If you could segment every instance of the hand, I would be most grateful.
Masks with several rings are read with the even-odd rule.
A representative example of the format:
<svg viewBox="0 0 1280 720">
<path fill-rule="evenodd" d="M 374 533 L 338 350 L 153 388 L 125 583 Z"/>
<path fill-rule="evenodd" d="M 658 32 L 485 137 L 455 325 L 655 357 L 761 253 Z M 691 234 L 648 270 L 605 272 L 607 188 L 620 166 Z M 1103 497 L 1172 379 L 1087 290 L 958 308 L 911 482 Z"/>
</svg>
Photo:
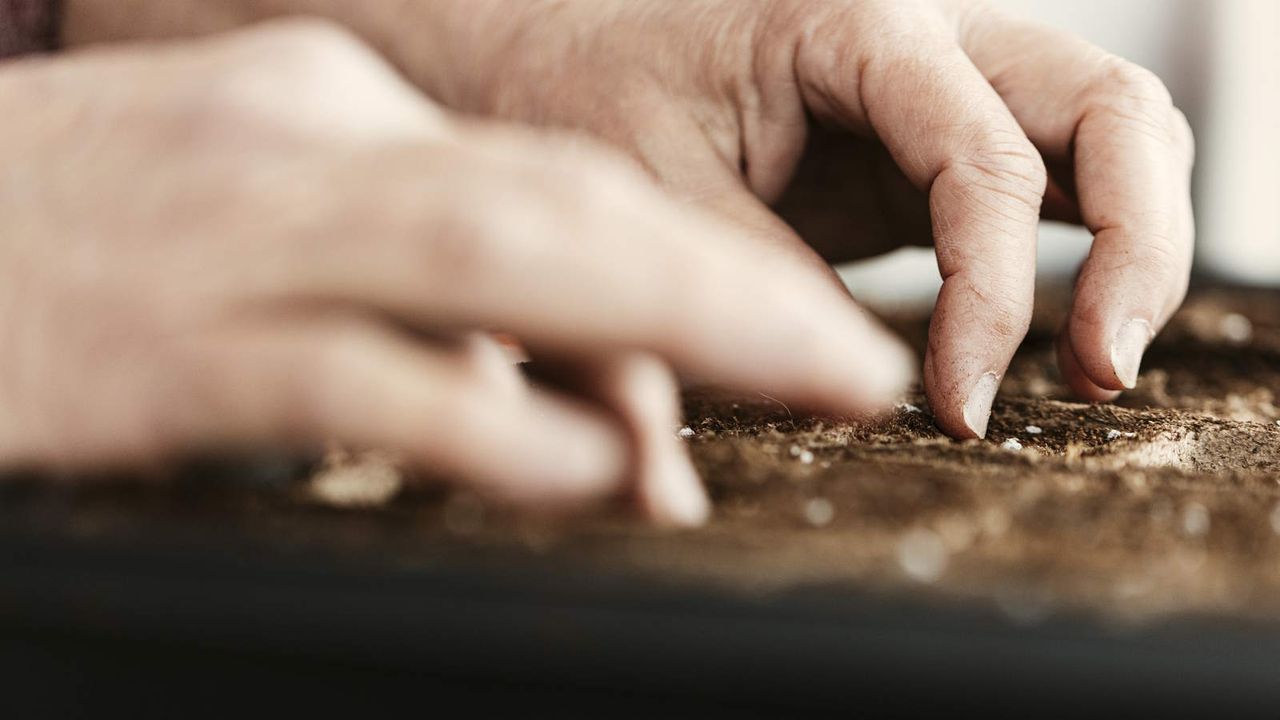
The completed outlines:
<svg viewBox="0 0 1280 720">
<path fill-rule="evenodd" d="M 1191 131 L 1154 75 L 1063 33 L 1031 25 L 974 2 L 855 0 L 844 2 L 696 2 L 579 0 L 528 5 L 513 40 L 507 40 L 464 94 L 423 76 L 448 102 L 481 114 L 588 131 L 631 153 L 668 189 L 742 226 L 763 244 L 812 261 L 814 249 L 831 262 L 865 256 L 904 244 L 934 242 L 944 283 L 933 319 L 923 376 L 939 425 L 956 437 L 982 437 L 997 384 L 1025 333 L 1031 315 L 1037 222 L 1041 216 L 1082 222 L 1096 235 L 1093 249 L 1079 276 L 1073 309 L 1059 340 L 1061 371 L 1079 396 L 1105 400 L 1135 383 L 1142 352 L 1186 294 L 1193 238 L 1189 183 L 1193 152 Z M 769 209 L 771 204 L 797 221 L 798 234 Z"/>
<path fill-rule="evenodd" d="M 1033 293 L 1036 223 L 1041 216 L 1084 223 L 1095 235 L 1094 247 L 1079 276 L 1073 308 L 1059 339 L 1060 370 L 1076 393 L 1088 400 L 1107 400 L 1134 384 L 1144 348 L 1181 302 L 1189 274 L 1193 233 L 1189 187 L 1194 142 L 1185 120 L 1154 75 L 1064 33 L 1028 24 L 972 0 L 849 0 L 817 3 L 804 0 L 561 0 L 447 0 L 431 3 L 339 3 L 328 0 L 234 0 L 214 15 L 166 1 L 165 12 L 141 22 L 153 0 L 131 0 L 127 13 L 97 0 L 72 0 L 72 37 L 166 34 L 301 10 L 337 16 L 376 43 L 416 82 L 445 103 L 475 113 L 585 131 L 626 150 L 670 191 L 740 226 L 762 246 L 812 264 L 869 256 L 903 244 L 934 243 L 944 284 L 934 314 L 923 377 L 939 425 L 955 437 L 983 437 L 992 396 L 1029 322 Z"/>
<path fill-rule="evenodd" d="M 0 441 L 0 469 L 140 464 L 195 450 L 286 443 L 315 447 L 329 440 L 398 451 L 421 469 L 495 497 L 539 508 L 575 505 L 625 493 L 660 522 L 696 523 L 706 514 L 706 500 L 678 440 L 672 367 L 836 412 L 873 412 L 911 379 L 907 351 L 838 292 L 792 261 L 766 262 L 740 250 L 734 228 L 671 203 L 626 161 L 593 147 L 450 118 L 428 103 L 353 36 L 328 25 L 306 22 L 272 25 L 199 42 L 14 63 L 0 67 L 0 156 Z M 546 368 L 572 368 L 575 385 L 527 384 L 481 330 L 512 332 Z"/>
</svg>

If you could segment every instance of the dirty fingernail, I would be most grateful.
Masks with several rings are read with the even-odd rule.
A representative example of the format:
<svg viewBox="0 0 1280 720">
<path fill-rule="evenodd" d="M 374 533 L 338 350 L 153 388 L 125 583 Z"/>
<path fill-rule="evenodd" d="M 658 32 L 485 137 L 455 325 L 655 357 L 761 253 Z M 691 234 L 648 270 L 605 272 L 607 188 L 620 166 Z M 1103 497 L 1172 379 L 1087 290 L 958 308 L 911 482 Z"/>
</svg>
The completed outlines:
<svg viewBox="0 0 1280 720">
<path fill-rule="evenodd" d="M 988 372 L 981 376 L 970 393 L 964 407 L 964 420 L 969 429 L 979 438 L 985 438 L 992 404 L 999 386 L 999 376 L 993 372 Z"/>
<path fill-rule="evenodd" d="M 1136 386 L 1138 373 L 1143 355 L 1154 334 L 1150 323 L 1141 319 L 1131 319 L 1121 326 L 1112 344 L 1111 351 L 1111 360 L 1115 375 L 1126 388 L 1131 389 Z"/>
</svg>

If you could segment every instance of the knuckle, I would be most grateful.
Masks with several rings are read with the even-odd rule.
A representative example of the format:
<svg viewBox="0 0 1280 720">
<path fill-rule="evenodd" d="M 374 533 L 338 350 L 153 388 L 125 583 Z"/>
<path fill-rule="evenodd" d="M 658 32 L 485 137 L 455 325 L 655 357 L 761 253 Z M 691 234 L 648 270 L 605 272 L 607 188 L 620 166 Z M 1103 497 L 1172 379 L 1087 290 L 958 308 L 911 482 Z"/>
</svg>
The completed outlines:
<svg viewBox="0 0 1280 720">
<path fill-rule="evenodd" d="M 1004 270 L 990 269 L 982 278 L 966 277 L 969 292 L 976 300 L 975 309 L 977 324 L 988 329 L 993 338 L 1006 342 L 1016 342 L 1021 340 L 1029 329 L 1032 318 L 1034 301 L 1026 286 L 1025 278 Z"/>
<path fill-rule="evenodd" d="M 1019 341 L 1025 336 L 1030 326 L 1032 315 L 1031 303 L 1012 296 L 1002 295 L 993 299 L 989 306 L 989 314 L 988 325 L 994 335 L 998 338 L 1009 341 Z"/>
<path fill-rule="evenodd" d="M 333 22 L 316 18 L 278 20 L 244 32 L 232 43 L 222 60 L 222 71 L 204 92 L 228 105 L 262 109 L 288 103 L 297 111 L 336 113 L 354 111 L 344 107 L 338 99 L 351 95 L 364 98 L 386 85 L 380 57 L 352 32 Z"/>
<path fill-rule="evenodd" d="M 318 17 L 308 16 L 275 21 L 246 32 L 243 57 L 247 61 L 261 61 L 265 55 L 271 62 L 265 68 L 312 69 L 324 69 L 336 62 L 369 55 L 370 51 L 358 37 L 339 23 Z"/>
<path fill-rule="evenodd" d="M 1172 106 L 1172 98 L 1166 86 L 1154 72 L 1129 61 L 1110 55 L 1104 62 L 1100 77 L 1100 91 L 1110 96 L 1126 98 L 1141 104 L 1165 107 Z"/>
<path fill-rule="evenodd" d="M 1029 140 L 1017 133 L 1001 130 L 984 130 L 975 132 L 968 145 L 969 148 L 954 167 L 962 182 L 1003 196 L 1019 205 L 1039 209 L 1047 184 L 1047 171 L 1043 158 Z"/>
<path fill-rule="evenodd" d="M 1107 56 L 1103 61 L 1102 66 L 1091 89 L 1096 111 L 1104 112 L 1119 120 L 1129 127 L 1137 129 L 1167 143 L 1177 143 L 1177 132 L 1172 111 L 1174 107 L 1171 95 L 1164 83 L 1153 72 L 1133 63 L 1114 56 Z"/>
<path fill-rule="evenodd" d="M 1155 234 L 1135 249 L 1140 255 L 1138 261 L 1145 276 L 1160 279 L 1168 283 L 1185 274 L 1183 269 L 1185 264 L 1184 259 L 1176 249 L 1176 244 L 1170 236 Z"/>
</svg>

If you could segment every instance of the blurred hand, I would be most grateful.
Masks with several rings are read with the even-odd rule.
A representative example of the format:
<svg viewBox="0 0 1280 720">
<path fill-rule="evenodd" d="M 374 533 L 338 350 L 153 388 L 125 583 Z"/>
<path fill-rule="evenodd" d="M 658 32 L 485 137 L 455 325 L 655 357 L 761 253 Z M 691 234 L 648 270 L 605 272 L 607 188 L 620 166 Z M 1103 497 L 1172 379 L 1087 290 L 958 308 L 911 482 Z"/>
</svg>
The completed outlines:
<svg viewBox="0 0 1280 720">
<path fill-rule="evenodd" d="M 627 493 L 658 521 L 695 524 L 707 514 L 706 498 L 674 433 L 677 413 L 672 367 L 836 413 L 874 412 L 910 381 L 909 353 L 842 294 L 793 257 L 769 261 L 744 250 L 734 227 L 672 203 L 638 171 L 602 150 L 499 127 L 460 123 L 428 103 L 352 36 L 324 24 L 285 23 L 181 45 L 91 52 L 0 67 L 0 291 L 0 468 L 136 464 L 192 451 L 284 442 L 314 447 L 328 440 L 395 450 L 432 474 L 461 481 L 483 494 L 540 508 L 574 505 Z M 528 384 L 481 329 L 517 335 L 539 362 L 574 379 L 559 385 Z"/>
</svg>

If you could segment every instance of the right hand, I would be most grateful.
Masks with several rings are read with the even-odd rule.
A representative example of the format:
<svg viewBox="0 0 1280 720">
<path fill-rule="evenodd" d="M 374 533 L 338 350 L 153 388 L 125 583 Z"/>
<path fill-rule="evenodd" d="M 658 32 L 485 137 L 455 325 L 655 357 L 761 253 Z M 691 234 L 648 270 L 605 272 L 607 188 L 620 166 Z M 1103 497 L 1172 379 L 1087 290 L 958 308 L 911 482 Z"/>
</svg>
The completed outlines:
<svg viewBox="0 0 1280 720">
<path fill-rule="evenodd" d="M 641 173 L 603 150 L 500 127 L 459 123 L 426 101 L 360 43 L 326 24 L 290 22 L 181 45 L 99 51 L 0 67 L 0 317 L 0 469 L 134 465 L 193 451 L 280 443 L 313 447 L 327 441 L 392 449 L 432 475 L 455 479 L 484 494 L 537 507 L 562 506 L 632 492 L 653 519 L 694 524 L 706 514 L 706 498 L 673 431 L 677 417 L 672 368 L 837 414 L 880 410 L 912 378 L 910 353 L 840 291 L 802 265 L 746 254 L 729 227 L 668 201 Z M 574 388 L 527 385 L 478 330 L 500 330 L 517 336 L 537 359 L 574 370 Z"/>
</svg>

